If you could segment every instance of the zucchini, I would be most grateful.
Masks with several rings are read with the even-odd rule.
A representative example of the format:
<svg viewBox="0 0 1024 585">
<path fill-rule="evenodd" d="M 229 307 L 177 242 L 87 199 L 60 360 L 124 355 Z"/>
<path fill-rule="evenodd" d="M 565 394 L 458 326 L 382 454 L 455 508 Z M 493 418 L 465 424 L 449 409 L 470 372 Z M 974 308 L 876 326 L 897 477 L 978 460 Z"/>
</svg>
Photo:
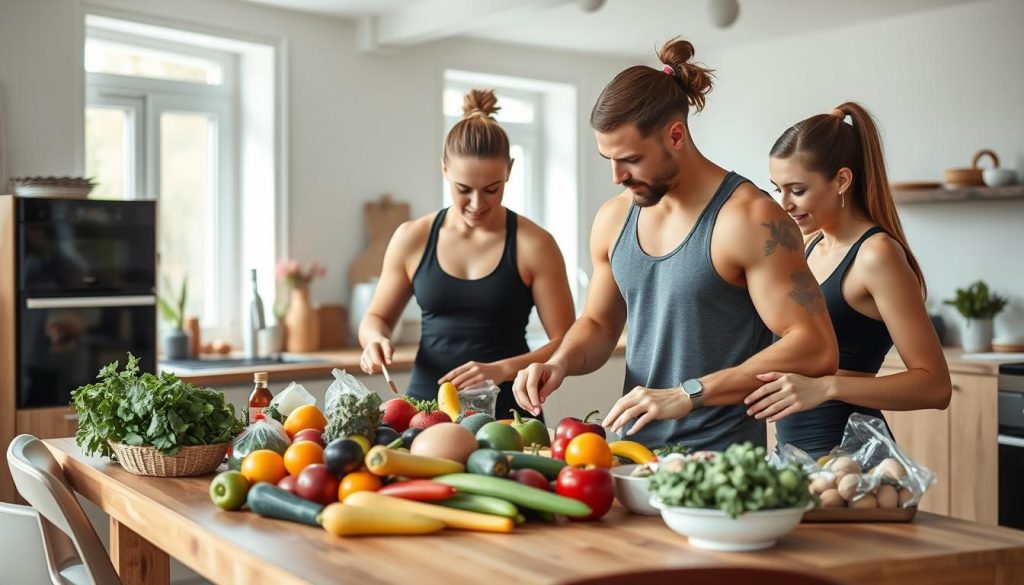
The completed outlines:
<svg viewBox="0 0 1024 585">
<path fill-rule="evenodd" d="M 448 527 L 457 529 L 504 533 L 511 532 L 514 526 L 514 521 L 510 518 L 445 507 L 429 503 L 419 502 L 382 495 L 375 492 L 363 491 L 350 494 L 345 501 L 345 506 L 364 507 L 374 512 L 387 511 L 431 518 L 441 521 Z"/>
<path fill-rule="evenodd" d="M 501 498 L 523 507 L 575 517 L 586 517 L 592 513 L 591 508 L 583 502 L 545 491 L 508 479 L 472 474 L 460 473 L 435 477 L 434 480 L 454 487 L 460 492 Z"/>
<path fill-rule="evenodd" d="M 510 472 L 509 456 L 503 452 L 492 449 L 485 448 L 476 450 L 470 454 L 466 462 L 466 471 L 469 473 L 499 477 L 507 477 Z"/>
<path fill-rule="evenodd" d="M 321 515 L 321 522 L 325 530 L 336 536 L 356 535 L 427 534 L 439 531 L 446 525 L 439 520 L 419 515 L 394 510 L 363 508 L 340 503 L 333 503 L 326 507 Z"/>
<path fill-rule="evenodd" d="M 502 499 L 489 496 L 459 493 L 446 500 L 435 502 L 436 504 L 448 507 L 469 511 L 511 518 L 515 519 L 520 516 L 518 508 L 512 503 Z"/>
<path fill-rule="evenodd" d="M 417 455 L 389 449 L 384 446 L 375 446 L 369 450 L 365 458 L 366 467 L 372 473 L 379 476 L 395 475 L 410 478 L 428 478 L 438 475 L 463 472 L 465 468 L 462 463 L 447 459 Z"/>
<path fill-rule="evenodd" d="M 566 465 L 566 461 L 556 459 L 549 457 L 513 451 L 503 452 L 511 457 L 510 464 L 512 470 L 517 469 L 528 468 L 533 469 L 543 474 L 547 479 L 552 480 L 557 479 L 558 474 Z"/>
<path fill-rule="evenodd" d="M 246 502 L 251 511 L 263 517 L 281 519 L 305 524 L 313 526 L 319 526 L 318 516 L 323 509 L 323 505 L 301 498 L 283 489 L 266 482 L 259 482 L 250 488 Z"/>
</svg>

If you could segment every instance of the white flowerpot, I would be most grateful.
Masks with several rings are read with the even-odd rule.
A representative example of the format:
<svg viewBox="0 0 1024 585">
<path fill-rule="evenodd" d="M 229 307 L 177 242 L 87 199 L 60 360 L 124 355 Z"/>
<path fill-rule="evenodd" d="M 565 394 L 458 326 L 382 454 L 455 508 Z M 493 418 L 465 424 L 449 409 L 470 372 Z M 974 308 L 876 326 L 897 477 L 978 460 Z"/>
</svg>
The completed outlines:
<svg viewBox="0 0 1024 585">
<path fill-rule="evenodd" d="M 973 353 L 986 352 L 991 350 L 991 344 L 993 337 L 993 319 L 966 319 L 963 324 L 962 331 L 962 343 L 965 353 Z"/>
</svg>

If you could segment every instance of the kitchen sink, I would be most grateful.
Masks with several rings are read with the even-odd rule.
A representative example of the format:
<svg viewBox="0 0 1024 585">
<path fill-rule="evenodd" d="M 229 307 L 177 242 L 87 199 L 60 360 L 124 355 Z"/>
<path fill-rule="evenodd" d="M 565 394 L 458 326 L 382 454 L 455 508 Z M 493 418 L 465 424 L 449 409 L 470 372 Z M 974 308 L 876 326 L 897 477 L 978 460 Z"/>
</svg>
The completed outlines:
<svg viewBox="0 0 1024 585">
<path fill-rule="evenodd" d="M 211 358 L 193 359 L 161 360 L 159 365 L 185 370 L 199 370 L 252 367 L 270 365 L 293 364 L 328 364 L 325 360 L 314 358 L 307 358 L 281 355 L 276 357 L 256 358 Z"/>
</svg>

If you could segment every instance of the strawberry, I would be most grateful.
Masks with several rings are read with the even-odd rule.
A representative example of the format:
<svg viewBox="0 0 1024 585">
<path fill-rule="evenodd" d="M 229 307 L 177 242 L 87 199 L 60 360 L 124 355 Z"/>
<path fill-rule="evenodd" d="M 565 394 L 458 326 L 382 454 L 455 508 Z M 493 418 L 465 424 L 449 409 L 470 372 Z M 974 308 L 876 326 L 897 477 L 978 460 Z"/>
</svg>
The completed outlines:
<svg viewBox="0 0 1024 585">
<path fill-rule="evenodd" d="M 441 423 L 450 423 L 452 421 L 449 415 L 439 410 L 433 410 L 429 405 L 426 409 L 413 416 L 409 423 L 409 428 L 416 429 L 423 429 Z"/>
<path fill-rule="evenodd" d="M 403 432 L 409 428 L 410 421 L 417 413 L 417 408 L 407 400 L 400 398 L 396 398 L 384 402 L 382 406 L 383 416 L 382 420 L 385 425 L 389 426 L 399 433 Z"/>
</svg>

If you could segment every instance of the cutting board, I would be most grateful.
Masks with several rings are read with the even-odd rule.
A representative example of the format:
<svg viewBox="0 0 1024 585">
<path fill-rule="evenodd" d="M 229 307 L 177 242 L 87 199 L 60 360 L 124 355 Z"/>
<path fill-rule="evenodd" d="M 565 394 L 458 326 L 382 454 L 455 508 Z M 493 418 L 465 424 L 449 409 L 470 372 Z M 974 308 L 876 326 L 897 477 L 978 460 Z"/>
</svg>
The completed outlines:
<svg viewBox="0 0 1024 585">
<path fill-rule="evenodd" d="M 392 235 L 400 224 L 410 219 L 410 207 L 408 203 L 393 201 L 389 194 L 383 194 L 379 200 L 366 202 L 364 206 L 364 223 L 368 241 L 366 249 L 353 261 L 349 268 L 348 277 L 350 287 L 360 283 L 367 282 L 380 275 L 386 249 Z"/>
</svg>

